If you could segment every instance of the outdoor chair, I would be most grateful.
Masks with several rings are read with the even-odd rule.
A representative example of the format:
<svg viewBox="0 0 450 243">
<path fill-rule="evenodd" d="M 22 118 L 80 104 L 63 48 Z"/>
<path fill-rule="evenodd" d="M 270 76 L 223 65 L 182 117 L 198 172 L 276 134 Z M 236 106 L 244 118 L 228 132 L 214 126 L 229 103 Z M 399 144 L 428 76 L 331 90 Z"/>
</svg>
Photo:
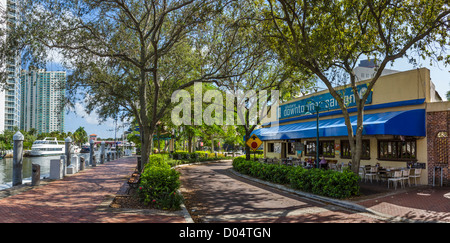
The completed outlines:
<svg viewBox="0 0 450 243">
<path fill-rule="evenodd" d="M 389 181 L 390 183 L 392 180 L 393 185 L 395 181 L 395 189 L 397 189 L 397 184 L 400 180 L 400 183 L 402 183 L 402 171 L 395 171 L 393 176 L 392 178 L 388 178 L 388 189 L 389 187 Z"/>
<path fill-rule="evenodd" d="M 410 186 L 409 178 L 410 174 L 410 169 L 406 169 L 402 170 L 402 183 L 405 187 L 406 183 L 407 181 Z M 403 181 L 406 181 L 404 185 L 403 182 Z"/>
<path fill-rule="evenodd" d="M 421 169 L 414 169 L 414 173 L 408 177 L 410 178 L 414 178 L 415 184 L 417 187 L 417 178 L 420 178 L 421 174 Z"/>
<path fill-rule="evenodd" d="M 366 180 L 365 180 L 367 183 L 367 178 L 370 177 L 370 180 L 372 184 L 372 182 L 374 177 L 377 177 L 378 175 L 377 170 L 378 172 L 378 167 L 365 167 L 365 176 Z"/>
<path fill-rule="evenodd" d="M 365 168 L 364 167 L 360 167 L 359 170 L 358 176 L 359 175 L 361 179 L 362 181 L 362 178 L 365 178 Z"/>
<path fill-rule="evenodd" d="M 388 172 L 386 169 L 380 169 L 379 167 L 378 174 L 379 178 L 382 182 L 383 180 L 387 181 L 389 177 L 389 173 Z"/>
</svg>

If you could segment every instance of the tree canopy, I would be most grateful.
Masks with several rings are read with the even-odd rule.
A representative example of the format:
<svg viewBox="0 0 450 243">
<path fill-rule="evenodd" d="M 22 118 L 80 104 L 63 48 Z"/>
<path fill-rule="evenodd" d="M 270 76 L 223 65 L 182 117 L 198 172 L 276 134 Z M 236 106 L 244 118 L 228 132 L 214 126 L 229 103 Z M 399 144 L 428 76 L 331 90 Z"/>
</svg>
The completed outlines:
<svg viewBox="0 0 450 243">
<path fill-rule="evenodd" d="M 300 1 L 272 0 L 259 4 L 265 10 L 262 19 L 266 27 L 265 32 L 267 37 L 271 40 L 272 46 L 288 65 L 302 67 L 308 69 L 320 80 L 324 83 L 339 105 L 343 113 L 349 136 L 352 154 L 353 169 L 357 174 L 361 152 L 361 142 L 363 127 L 363 117 L 364 105 L 371 92 L 366 92 L 360 96 L 356 84 L 359 80 L 353 71 L 362 56 L 377 61 L 378 66 L 375 74 L 368 84 L 367 90 L 371 91 L 387 64 L 399 58 L 407 56 L 407 51 L 414 50 L 419 56 L 424 57 L 437 55 L 438 60 L 450 61 L 450 55 L 443 56 L 446 47 L 449 43 L 449 19 L 450 9 L 447 1 L 429 1 L 413 0 L 409 1 L 395 0 L 356 0 L 336 1 L 306 0 Z M 358 116 L 355 133 L 350 122 L 348 108 L 342 96 L 335 88 L 346 84 L 351 86 L 355 97 Z M 414 56 L 410 56 L 410 61 L 415 62 Z"/>
<path fill-rule="evenodd" d="M 358 166 L 361 153 L 362 122 L 365 102 L 370 92 L 359 95 L 356 85 L 359 80 L 352 71 L 362 57 L 377 61 L 376 73 L 368 84 L 368 91 L 372 89 L 386 66 L 401 57 L 408 57 L 411 62 L 416 62 L 416 57 L 432 57 L 450 64 L 450 56 L 446 52 L 449 42 L 449 6 L 446 0 L 425 1 L 421 0 L 299 0 L 234 1 L 194 0 L 72 0 L 25 0 L 20 24 L 10 29 L 0 52 L 3 58 L 19 50 L 24 51 L 22 57 L 27 64 L 43 67 L 49 53 L 56 51 L 62 56 L 65 67 L 73 71 L 68 79 L 67 106 L 82 101 L 86 103 L 88 112 L 98 112 L 101 118 L 134 118 L 139 127 L 143 158 L 142 163 L 146 162 L 152 150 L 152 139 L 157 130 L 157 125 L 170 114 L 170 109 L 176 105 L 170 101 L 175 90 L 186 89 L 198 82 L 213 83 L 221 92 L 280 89 L 282 101 L 310 91 L 313 81 L 318 80 L 324 83 L 341 108 L 346 122 L 354 165 Z M 343 85 L 351 86 L 355 97 L 358 114 L 356 132 L 351 125 L 347 105 L 336 87 Z M 245 99 L 243 105 L 233 101 L 236 106 L 245 106 L 245 111 L 241 113 L 236 109 L 236 118 L 245 123 L 237 131 L 245 130 L 245 136 L 249 135 L 257 125 L 250 124 L 250 99 Z M 200 131 L 192 127 L 191 135 L 210 132 L 214 135 L 214 127 Z M 408 56 L 411 51 L 416 55 Z"/>
</svg>

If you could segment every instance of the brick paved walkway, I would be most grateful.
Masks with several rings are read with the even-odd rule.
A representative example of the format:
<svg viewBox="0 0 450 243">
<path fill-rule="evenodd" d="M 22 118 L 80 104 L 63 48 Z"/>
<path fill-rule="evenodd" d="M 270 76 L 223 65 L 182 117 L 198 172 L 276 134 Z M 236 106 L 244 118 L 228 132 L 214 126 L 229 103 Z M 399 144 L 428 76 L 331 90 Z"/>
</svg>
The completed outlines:
<svg viewBox="0 0 450 243">
<path fill-rule="evenodd" d="M 181 223 L 186 221 L 183 215 L 179 214 L 149 213 L 145 214 L 134 211 L 115 210 L 108 208 L 109 203 L 120 189 L 124 183 L 136 166 L 136 157 L 125 157 L 80 172 L 74 175 L 68 176 L 61 180 L 52 181 L 25 191 L 18 194 L 0 199 L 0 223 L 37 223 L 41 222 L 52 223 L 67 223 L 71 222 L 84 223 L 117 222 L 117 223 L 126 222 L 134 223 L 141 222 L 146 223 L 159 222 L 174 222 Z"/>
<path fill-rule="evenodd" d="M 290 193 L 286 193 L 273 189 L 268 188 L 258 183 L 252 183 L 257 179 L 241 179 L 227 172 L 231 166 L 231 162 L 223 162 L 214 164 L 188 167 L 182 169 L 182 188 L 191 200 L 189 207 L 196 210 L 193 217 L 197 215 L 199 219 L 208 222 L 342 222 L 450 222 L 450 187 L 408 186 L 404 189 L 394 190 L 382 190 L 370 197 L 355 198 L 346 202 L 362 206 L 369 211 L 362 214 L 352 210 L 353 206 L 349 204 L 350 211 L 332 205 L 337 200 L 322 200 L 331 204 L 330 205 L 300 197 Z M 250 178 L 240 175 L 239 177 Z"/>
<path fill-rule="evenodd" d="M 182 184 L 181 190 L 188 201 L 186 205 L 191 211 L 191 215 L 197 222 L 220 223 L 301 223 L 308 222 L 325 223 L 359 223 L 382 222 L 375 217 L 365 214 L 351 211 L 338 207 L 270 187 L 234 174 L 229 171 L 231 167 L 231 160 L 215 163 L 180 168 L 182 174 L 181 178 Z"/>
<path fill-rule="evenodd" d="M 139 222 L 148 223 L 183 223 L 187 221 L 181 212 L 172 213 L 157 211 L 127 210 L 113 209 L 107 207 L 112 199 L 121 189 L 136 165 L 136 157 L 126 157 L 88 169 L 60 180 L 42 183 L 43 185 L 32 188 L 28 186 L 19 187 L 14 190 L 19 194 L 8 196 L 9 191 L 0 191 L 0 223 L 37 223 L 41 222 L 62 223 L 72 222 L 89 223 L 114 222 L 120 223 L 125 222 L 135 223 Z M 274 196 L 273 192 L 267 194 L 256 187 L 224 177 L 226 187 L 222 183 L 220 187 L 221 194 L 211 194 L 211 201 L 223 200 L 229 207 L 220 207 L 216 204 L 208 211 L 217 213 L 209 221 L 214 222 L 219 216 L 223 218 L 226 212 L 232 215 L 246 218 L 237 221 L 243 222 L 250 218 L 249 222 L 273 222 L 274 218 L 282 222 L 316 221 L 321 222 L 378 222 L 374 218 L 356 214 L 350 215 L 346 212 L 327 207 L 321 209 L 323 205 L 318 205 L 310 201 L 301 202 L 296 199 L 297 204 L 289 206 L 289 213 L 280 217 L 277 210 L 269 210 L 274 216 L 267 214 L 268 202 L 273 200 L 276 205 L 272 207 L 286 207 L 286 203 L 293 203 L 293 195 L 286 195 L 287 199 L 282 200 Z M 395 221 L 418 222 L 450 222 L 450 187 L 417 187 L 391 194 L 386 194 L 378 197 L 360 201 L 356 203 Z M 192 173 L 202 167 L 191 167 L 183 170 L 192 172 L 185 175 L 191 177 L 193 181 L 183 181 L 188 185 L 195 180 L 221 178 L 223 168 L 217 168 L 223 165 L 218 164 L 209 168 L 216 169 L 208 173 Z M 247 206 L 238 211 L 237 201 L 230 200 L 231 195 L 241 197 Z M 249 187 L 248 191 L 252 196 L 242 196 L 244 186 Z M 259 197 L 258 204 L 252 208 L 247 207 Z M 214 188 L 215 184 L 206 184 L 202 182 L 194 185 L 210 186 Z M 261 207 L 266 210 L 260 211 Z M 230 167 L 229 163 L 226 168 Z"/>
<path fill-rule="evenodd" d="M 450 187 L 440 187 L 423 186 L 419 187 L 412 187 L 395 194 L 387 195 L 376 198 L 358 202 L 358 204 L 376 212 L 386 215 L 394 220 L 406 222 L 450 222 Z"/>
</svg>

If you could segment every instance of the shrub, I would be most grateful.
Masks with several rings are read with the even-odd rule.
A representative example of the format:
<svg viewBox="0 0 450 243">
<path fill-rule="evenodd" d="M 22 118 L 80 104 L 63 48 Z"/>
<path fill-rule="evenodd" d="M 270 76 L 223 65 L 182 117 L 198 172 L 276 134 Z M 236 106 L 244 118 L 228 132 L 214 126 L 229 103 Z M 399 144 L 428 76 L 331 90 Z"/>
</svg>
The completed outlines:
<svg viewBox="0 0 450 243">
<path fill-rule="evenodd" d="M 166 155 L 162 154 L 156 154 L 149 156 L 148 166 L 165 167 L 170 168 L 170 166 L 168 163 L 168 159 Z"/>
<path fill-rule="evenodd" d="M 178 164 L 191 163 L 205 161 L 210 161 L 228 158 L 222 153 L 218 153 L 217 158 L 215 154 L 216 153 L 211 153 L 203 151 L 197 151 L 192 153 L 184 152 L 178 152 L 180 151 L 170 154 L 170 158 L 173 158 L 174 161 L 173 164 Z M 171 162 L 168 163 L 171 164 Z M 179 162 L 174 162 L 177 161 Z"/>
<path fill-rule="evenodd" d="M 179 178 L 180 174 L 178 171 L 172 169 L 168 163 L 167 155 L 151 155 L 149 158 L 149 162 L 145 167 L 143 172 L 141 175 L 140 184 L 138 190 L 138 197 L 147 205 L 152 205 L 153 207 L 168 210 L 179 210 L 182 200 L 182 196 L 176 193 L 180 186 L 180 182 Z"/>
<path fill-rule="evenodd" d="M 280 184 L 285 184 L 289 183 L 288 175 L 293 168 L 294 167 L 289 167 L 280 165 L 272 164 L 264 164 L 257 162 L 252 161 L 248 161 L 243 157 L 238 157 L 233 160 L 233 165 L 234 169 L 243 174 L 246 174 L 260 179 L 269 181 Z"/>
<path fill-rule="evenodd" d="M 359 194 L 359 185 L 358 181 L 359 177 L 352 172 L 348 170 L 340 172 L 330 170 L 314 169 L 305 169 L 301 167 L 291 167 L 283 165 L 271 164 L 264 164 L 254 161 L 248 161 L 241 157 L 233 159 L 233 168 L 240 173 L 245 174 L 264 180 L 280 184 L 290 184 L 292 188 L 320 195 L 336 198 L 347 198 Z"/>
</svg>

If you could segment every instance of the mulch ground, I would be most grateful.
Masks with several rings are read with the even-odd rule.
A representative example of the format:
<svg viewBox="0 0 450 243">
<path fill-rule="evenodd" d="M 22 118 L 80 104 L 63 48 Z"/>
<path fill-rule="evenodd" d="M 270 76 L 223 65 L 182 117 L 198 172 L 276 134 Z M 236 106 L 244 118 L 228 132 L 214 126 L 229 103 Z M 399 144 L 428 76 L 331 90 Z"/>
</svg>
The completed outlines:
<svg viewBox="0 0 450 243">
<path fill-rule="evenodd" d="M 135 189 L 130 189 L 130 193 L 127 195 L 128 194 L 124 194 L 116 195 L 116 196 L 110 205 L 111 208 L 118 208 L 137 209 L 156 209 L 150 205 L 146 205 L 142 202 L 140 201 L 136 191 Z"/>
<path fill-rule="evenodd" d="M 147 206 L 140 202 L 139 199 L 133 196 L 116 196 L 113 201 L 110 205 L 111 208 L 122 208 L 141 209 L 153 209 L 149 206 Z"/>
</svg>

